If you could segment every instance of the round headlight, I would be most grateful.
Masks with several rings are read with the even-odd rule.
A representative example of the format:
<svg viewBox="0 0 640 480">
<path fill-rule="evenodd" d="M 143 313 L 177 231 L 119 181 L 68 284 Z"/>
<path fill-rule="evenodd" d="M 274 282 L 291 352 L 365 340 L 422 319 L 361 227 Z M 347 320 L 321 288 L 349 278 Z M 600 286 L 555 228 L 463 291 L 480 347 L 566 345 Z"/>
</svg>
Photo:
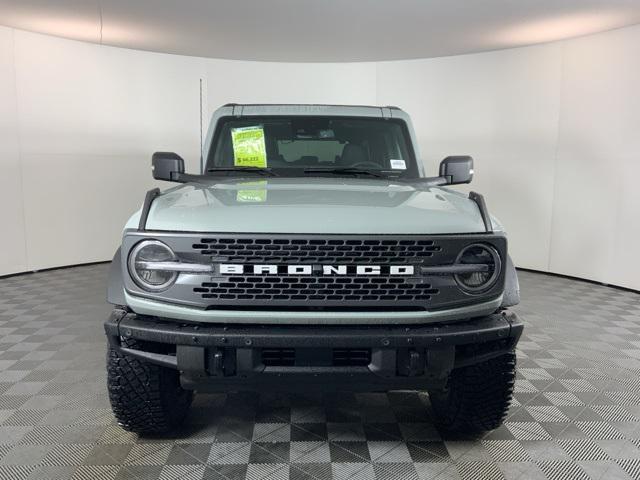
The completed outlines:
<svg viewBox="0 0 640 480">
<path fill-rule="evenodd" d="M 490 246 L 482 244 L 475 244 L 465 247 L 460 253 L 456 261 L 457 265 L 478 265 L 480 268 L 476 271 L 455 274 L 455 278 L 460 288 L 469 293 L 480 293 L 487 290 L 493 286 L 499 275 L 501 267 L 500 257 L 496 250 Z"/>
<path fill-rule="evenodd" d="M 160 269 L 154 268 L 154 263 L 175 261 L 176 257 L 174 253 L 168 246 L 161 242 L 156 240 L 144 240 L 136 245 L 132 250 L 129 256 L 128 263 L 129 272 L 132 278 L 137 285 L 145 290 L 155 292 L 164 290 L 173 284 L 177 277 L 178 273 L 174 271 L 164 271 Z"/>
</svg>

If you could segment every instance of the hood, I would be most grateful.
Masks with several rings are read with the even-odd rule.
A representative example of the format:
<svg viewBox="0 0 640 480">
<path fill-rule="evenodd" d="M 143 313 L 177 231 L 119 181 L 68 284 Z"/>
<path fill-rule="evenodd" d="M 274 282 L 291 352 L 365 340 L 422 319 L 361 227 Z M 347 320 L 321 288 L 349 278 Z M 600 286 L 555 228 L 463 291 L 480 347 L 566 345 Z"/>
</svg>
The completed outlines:
<svg viewBox="0 0 640 480">
<path fill-rule="evenodd" d="M 263 179 L 231 178 L 217 179 L 206 184 L 194 183 L 184 184 L 166 191 L 153 201 L 147 220 L 147 229 L 154 230 L 192 232 L 277 233 L 343 234 L 417 234 L 480 233 L 486 231 L 477 205 L 463 194 L 447 189 L 404 184 L 381 179 L 341 178 L 315 178 L 273 178 Z M 136 225 L 139 213 L 130 220 L 130 225 Z"/>
</svg>

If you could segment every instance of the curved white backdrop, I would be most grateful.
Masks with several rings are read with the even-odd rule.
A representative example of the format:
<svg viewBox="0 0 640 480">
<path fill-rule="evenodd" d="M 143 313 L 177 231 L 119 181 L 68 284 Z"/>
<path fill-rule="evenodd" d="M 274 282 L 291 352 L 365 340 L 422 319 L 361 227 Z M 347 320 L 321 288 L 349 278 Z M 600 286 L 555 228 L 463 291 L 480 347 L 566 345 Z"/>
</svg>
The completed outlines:
<svg viewBox="0 0 640 480">
<path fill-rule="evenodd" d="M 196 171 L 199 155 L 199 82 L 203 80 L 205 118 L 219 105 L 229 102 L 376 104 L 401 106 L 413 116 L 424 161 L 433 173 L 440 159 L 449 154 L 472 154 L 476 160 L 476 175 L 472 188 L 484 193 L 490 208 L 508 228 L 512 255 L 517 266 L 571 275 L 640 290 L 640 256 L 636 253 L 640 230 L 640 69 L 640 25 L 572 40 L 531 47 L 435 59 L 371 63 L 321 64 L 245 62 L 175 56 L 93 45 L 0 27 L 0 207 L 2 215 L 0 242 L 0 275 L 110 259 L 117 245 L 124 221 L 140 204 L 147 189 L 153 186 L 149 166 L 152 151 L 174 150 L 186 158 L 189 170 Z"/>
</svg>

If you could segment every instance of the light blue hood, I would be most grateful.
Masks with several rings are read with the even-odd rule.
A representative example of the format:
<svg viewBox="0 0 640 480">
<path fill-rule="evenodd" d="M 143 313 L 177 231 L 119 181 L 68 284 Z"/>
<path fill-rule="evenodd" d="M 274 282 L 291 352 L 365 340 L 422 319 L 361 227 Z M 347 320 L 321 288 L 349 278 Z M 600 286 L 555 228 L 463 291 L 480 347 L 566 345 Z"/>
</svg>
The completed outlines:
<svg viewBox="0 0 640 480">
<path fill-rule="evenodd" d="M 195 232 L 275 233 L 326 234 L 419 234 L 482 233 L 485 228 L 477 205 L 463 194 L 447 189 L 397 183 L 387 180 L 351 178 L 256 178 L 216 178 L 209 183 L 189 183 L 167 190 L 153 201 L 146 224 L 148 230 Z M 136 228 L 139 212 L 127 224 L 127 228 Z"/>
</svg>

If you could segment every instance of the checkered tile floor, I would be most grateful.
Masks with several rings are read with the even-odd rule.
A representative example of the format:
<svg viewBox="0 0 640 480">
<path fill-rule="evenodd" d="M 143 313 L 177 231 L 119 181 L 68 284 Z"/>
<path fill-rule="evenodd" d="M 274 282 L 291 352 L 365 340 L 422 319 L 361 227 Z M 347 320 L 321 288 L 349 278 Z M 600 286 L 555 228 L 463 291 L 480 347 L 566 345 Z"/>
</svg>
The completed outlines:
<svg viewBox="0 0 640 480">
<path fill-rule="evenodd" d="M 169 439 L 140 439 L 115 425 L 105 389 L 105 340 L 101 323 L 110 310 L 104 300 L 107 265 L 94 265 L 0 279 L 0 479 L 274 479 L 286 478 L 315 480 L 334 479 L 640 479 L 640 295 L 576 281 L 521 271 L 523 302 L 517 309 L 527 325 L 520 346 L 516 401 L 504 426 L 480 439 L 446 437 L 433 426 L 428 397 L 415 393 L 367 394 L 326 396 L 270 394 L 197 395 L 188 422 L 178 437 Z"/>
</svg>

